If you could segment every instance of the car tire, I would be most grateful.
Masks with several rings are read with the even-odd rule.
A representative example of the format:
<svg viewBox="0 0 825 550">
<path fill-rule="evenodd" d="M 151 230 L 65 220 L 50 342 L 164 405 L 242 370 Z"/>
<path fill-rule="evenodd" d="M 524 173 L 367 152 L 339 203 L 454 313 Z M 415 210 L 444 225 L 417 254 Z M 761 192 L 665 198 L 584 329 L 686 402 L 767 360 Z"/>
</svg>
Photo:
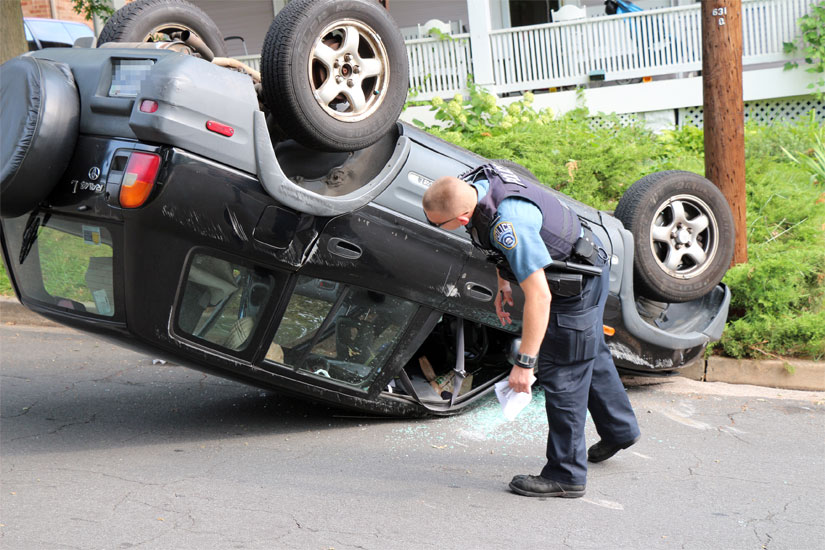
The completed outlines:
<svg viewBox="0 0 825 550">
<path fill-rule="evenodd" d="M 14 58 L 0 66 L 0 97 L 2 101 L 0 112 L 0 125 L 3 129 L 0 144 L 0 217 L 18 217 L 34 208 L 47 197 L 67 167 L 74 149 L 79 127 L 79 96 L 71 70 L 63 64 L 27 56 Z"/>
<path fill-rule="evenodd" d="M 637 294 L 655 300 L 667 302 L 686 302 L 702 297 L 713 289 L 722 279 L 730 265 L 734 250 L 734 227 L 732 214 L 726 198 L 712 182 L 694 173 L 683 171 L 667 171 L 651 174 L 634 183 L 624 194 L 618 204 L 615 215 L 634 236 L 634 281 Z"/>
<path fill-rule="evenodd" d="M 226 50 L 222 35 L 213 20 L 199 8 L 186 0 L 136 0 L 120 8 L 107 22 L 101 32 L 97 42 L 98 46 L 108 42 L 150 42 L 153 34 L 167 34 L 176 30 L 188 31 L 201 39 L 216 57 L 226 56 Z"/>
<path fill-rule="evenodd" d="M 394 21 L 384 8 L 374 0 L 338 0 L 334 2 L 317 2 L 313 0 L 296 0 L 288 4 L 272 22 L 263 45 L 261 64 L 262 81 L 265 104 L 286 134 L 309 147 L 331 151 L 352 151 L 362 149 L 376 142 L 394 127 L 403 107 L 408 89 L 408 69 L 406 49 L 403 39 Z"/>
</svg>

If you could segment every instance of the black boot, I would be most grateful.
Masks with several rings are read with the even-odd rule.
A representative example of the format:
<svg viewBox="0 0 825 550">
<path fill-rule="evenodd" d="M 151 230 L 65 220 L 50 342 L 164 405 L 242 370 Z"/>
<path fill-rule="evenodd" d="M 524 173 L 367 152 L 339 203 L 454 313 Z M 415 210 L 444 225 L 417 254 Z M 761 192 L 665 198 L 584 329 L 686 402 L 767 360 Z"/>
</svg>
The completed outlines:
<svg viewBox="0 0 825 550">
<path fill-rule="evenodd" d="M 638 436 L 633 439 L 622 443 L 611 443 L 601 440 L 588 449 L 588 461 L 594 463 L 601 462 L 608 459 L 614 455 L 620 450 L 626 449 L 639 441 L 640 436 Z"/>
<path fill-rule="evenodd" d="M 585 495 L 585 485 L 578 485 L 566 484 L 544 478 L 540 476 L 526 475 L 517 475 L 512 480 L 509 486 L 513 492 L 524 496 L 539 497 L 550 497 L 577 498 Z"/>
</svg>

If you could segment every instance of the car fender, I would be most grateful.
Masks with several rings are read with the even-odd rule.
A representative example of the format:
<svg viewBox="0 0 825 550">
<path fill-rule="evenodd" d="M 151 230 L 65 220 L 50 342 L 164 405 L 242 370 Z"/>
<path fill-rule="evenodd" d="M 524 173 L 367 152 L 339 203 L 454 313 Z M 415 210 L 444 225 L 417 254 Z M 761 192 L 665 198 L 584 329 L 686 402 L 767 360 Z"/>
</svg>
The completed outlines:
<svg viewBox="0 0 825 550">
<path fill-rule="evenodd" d="M 319 216 L 335 216 L 354 211 L 366 205 L 382 192 L 395 178 L 403 167 L 409 154 L 411 145 L 408 137 L 402 135 L 398 139 L 394 153 L 382 170 L 373 180 L 351 193 L 338 197 L 324 196 L 305 189 L 294 183 L 285 175 L 278 162 L 271 140 L 263 111 L 255 111 L 254 116 L 254 143 L 258 176 L 265 190 L 280 203 L 299 212 Z"/>
<path fill-rule="evenodd" d="M 633 286 L 633 235 L 625 229 L 619 229 L 624 253 L 619 298 L 621 303 L 622 319 L 628 332 L 638 339 L 648 343 L 670 349 L 685 349 L 704 345 L 713 340 L 719 340 L 727 317 L 731 296 L 729 288 L 723 284 L 718 285 L 711 293 L 699 299 L 681 304 L 666 304 L 669 314 L 676 317 L 674 329 L 667 330 L 658 327 L 644 320 L 637 309 L 635 292 Z M 679 317 L 691 318 L 691 329 L 679 330 L 677 325 L 684 324 Z"/>
</svg>

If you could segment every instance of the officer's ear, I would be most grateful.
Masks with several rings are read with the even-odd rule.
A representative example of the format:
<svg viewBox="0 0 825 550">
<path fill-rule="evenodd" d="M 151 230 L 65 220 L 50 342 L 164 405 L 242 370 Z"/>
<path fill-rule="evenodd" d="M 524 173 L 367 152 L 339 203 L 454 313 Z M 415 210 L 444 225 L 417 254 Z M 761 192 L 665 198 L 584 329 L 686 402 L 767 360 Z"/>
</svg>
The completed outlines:
<svg viewBox="0 0 825 550">
<path fill-rule="evenodd" d="M 468 214 L 464 214 L 456 217 L 456 220 L 461 224 L 459 225 L 465 226 L 470 222 L 470 218 Z"/>
</svg>

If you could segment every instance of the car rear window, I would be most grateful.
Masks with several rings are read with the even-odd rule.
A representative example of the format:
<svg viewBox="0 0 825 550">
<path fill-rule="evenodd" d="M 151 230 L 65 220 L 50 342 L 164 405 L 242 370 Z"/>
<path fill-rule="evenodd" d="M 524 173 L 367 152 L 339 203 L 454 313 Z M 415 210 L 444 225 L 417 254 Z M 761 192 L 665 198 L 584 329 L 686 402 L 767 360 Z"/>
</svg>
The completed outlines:
<svg viewBox="0 0 825 550">
<path fill-rule="evenodd" d="M 11 257 L 21 291 L 26 297 L 73 311 L 113 318 L 116 310 L 113 287 L 113 257 L 112 236 L 107 228 L 93 223 L 71 220 L 55 216 L 17 218 L 8 222 L 9 235 L 19 235 L 19 238 L 9 238 L 12 244 Z"/>
</svg>

